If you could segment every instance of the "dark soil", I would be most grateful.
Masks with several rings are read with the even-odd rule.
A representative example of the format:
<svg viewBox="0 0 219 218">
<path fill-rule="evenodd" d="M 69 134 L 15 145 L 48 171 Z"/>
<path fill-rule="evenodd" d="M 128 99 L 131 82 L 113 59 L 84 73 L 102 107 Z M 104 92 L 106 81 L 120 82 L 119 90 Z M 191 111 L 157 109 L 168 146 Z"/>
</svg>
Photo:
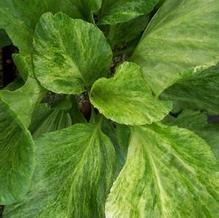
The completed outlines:
<svg viewBox="0 0 219 218">
<path fill-rule="evenodd" d="M 2 88 L 6 86 L 13 81 L 17 77 L 17 73 L 16 68 L 13 62 L 12 58 L 12 54 L 18 52 L 18 50 L 15 46 L 11 45 L 4 47 L 0 49 L 0 88 Z"/>
<path fill-rule="evenodd" d="M 0 218 L 2 218 L 2 214 L 4 209 L 4 206 L 0 205 Z"/>
</svg>

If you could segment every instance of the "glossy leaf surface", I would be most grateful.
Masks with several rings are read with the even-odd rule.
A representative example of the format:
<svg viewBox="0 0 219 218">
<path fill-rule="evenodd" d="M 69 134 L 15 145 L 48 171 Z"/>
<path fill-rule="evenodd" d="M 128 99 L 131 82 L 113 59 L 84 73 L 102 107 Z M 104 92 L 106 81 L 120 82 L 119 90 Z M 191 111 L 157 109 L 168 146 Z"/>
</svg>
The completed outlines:
<svg viewBox="0 0 219 218">
<path fill-rule="evenodd" d="M 218 41 L 219 35 L 219 1 L 217 0 L 208 1 L 200 0 L 166 0 L 151 21 L 133 56 L 133 61 L 140 65 L 143 69 L 145 77 L 154 92 L 158 95 L 165 89 L 174 83 L 176 79 L 180 78 L 184 73 L 191 72 L 195 72 L 203 67 L 207 68 L 215 65 L 219 60 L 219 45 Z"/>
<path fill-rule="evenodd" d="M 49 11 L 55 13 L 61 11 L 66 13 L 74 18 L 82 17 L 82 16 L 75 3 L 78 0 L 69 0 L 65 1 L 55 0 L 48 0 L 44 1 L 34 0 L 28 1 L 30 0 L 0 0 L 0 28 L 4 28 L 7 33 L 15 46 L 17 46 L 20 50 L 22 52 L 28 53 L 32 51 L 32 39 L 35 26 L 39 19 L 42 14 Z"/>
<path fill-rule="evenodd" d="M 175 127 L 168 127 L 160 124 L 146 127 L 133 127 L 129 147 L 126 163 L 112 188 L 106 204 L 106 218 L 151 218 L 164 217 L 173 218 L 177 217 L 181 218 L 188 217 L 216 217 L 218 209 L 218 180 L 216 177 L 216 159 L 209 147 L 205 142 L 195 134 L 188 130 Z"/>
<path fill-rule="evenodd" d="M 159 1 L 160 0 L 110 0 L 108 1 L 104 1 L 103 4 L 102 14 L 102 18 L 100 21 L 101 24 L 115 24 L 129 21 L 129 20 L 133 19 L 142 15 L 147 15 L 153 10 L 155 6 Z"/>
<path fill-rule="evenodd" d="M 168 113 L 171 109 L 171 106 L 169 102 L 163 102 L 153 96 L 152 92 L 149 87 L 147 83 L 144 79 L 143 74 L 141 68 L 137 65 L 133 63 L 129 62 L 125 62 L 118 68 L 114 77 L 110 79 L 102 78 L 96 81 L 93 86 L 91 92 L 90 96 L 92 104 L 104 115 L 108 118 L 114 121 L 122 124 L 133 125 L 138 125 L 149 124 L 156 121 L 162 120 Z"/>
<path fill-rule="evenodd" d="M 208 69 L 194 73 L 188 73 L 175 83 L 162 93 L 162 98 L 174 101 L 174 103 L 178 108 L 178 110 L 187 109 L 195 109 L 208 111 L 209 114 L 219 114 L 219 65 L 217 65 Z"/>
<path fill-rule="evenodd" d="M 110 66 L 112 57 L 112 52 L 102 32 L 95 26 L 79 19 L 72 19 L 66 15 L 60 13 L 53 15 L 50 13 L 46 13 L 41 18 L 36 27 L 34 42 L 34 53 L 33 58 L 35 70 L 34 72 L 41 85 L 49 90 L 57 93 L 70 94 L 79 94 L 89 88 L 95 80 L 102 76 L 105 76 L 107 71 Z"/>
<path fill-rule="evenodd" d="M 105 199 L 111 185 L 114 171 L 115 157 L 115 152 L 112 144 L 107 136 L 102 133 L 98 124 L 77 124 L 65 129 L 45 134 L 36 140 L 37 151 L 37 165 L 32 190 L 24 201 L 16 205 L 6 208 L 4 216 L 7 218 L 11 217 L 16 218 L 20 217 L 29 218 L 58 218 L 62 217 L 71 218 L 89 218 L 93 217 L 100 218 L 104 217 L 104 205 Z"/>
<path fill-rule="evenodd" d="M 0 97 L 0 167 L 0 204 L 5 205 L 13 203 L 21 199 L 25 195 L 29 188 L 32 176 L 33 168 L 33 143 L 31 135 L 15 114 L 5 102 Z"/>
</svg>

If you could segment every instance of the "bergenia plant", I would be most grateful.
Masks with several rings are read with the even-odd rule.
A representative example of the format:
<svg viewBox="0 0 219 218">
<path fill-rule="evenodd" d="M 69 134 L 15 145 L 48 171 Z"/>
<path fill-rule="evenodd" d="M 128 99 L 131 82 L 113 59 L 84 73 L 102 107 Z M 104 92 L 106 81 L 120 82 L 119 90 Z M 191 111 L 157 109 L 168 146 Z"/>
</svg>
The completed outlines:
<svg viewBox="0 0 219 218">
<path fill-rule="evenodd" d="M 0 90 L 0 204 L 4 206 L 3 218 L 196 218 L 216 218 L 219 214 L 219 182 L 218 178 L 219 136 L 219 123 L 208 123 L 208 116 L 219 114 L 219 0 L 213 0 L 56 0 L 0 0 L 0 15 L 1 45 L 11 43 L 20 51 L 12 56 L 18 73 L 14 81 Z"/>
</svg>

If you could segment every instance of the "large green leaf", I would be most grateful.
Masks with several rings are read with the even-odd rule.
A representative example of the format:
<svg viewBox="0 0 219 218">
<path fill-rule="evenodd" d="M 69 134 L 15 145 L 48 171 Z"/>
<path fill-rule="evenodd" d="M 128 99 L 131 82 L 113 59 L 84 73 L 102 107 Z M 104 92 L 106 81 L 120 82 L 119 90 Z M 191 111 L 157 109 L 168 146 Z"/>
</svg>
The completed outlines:
<svg viewBox="0 0 219 218">
<path fill-rule="evenodd" d="M 16 218 L 59 218 L 63 217 L 68 218 L 92 218 L 90 217 L 100 218 L 104 218 L 104 211 L 105 199 L 111 185 L 114 172 L 115 158 L 115 152 L 113 146 L 108 137 L 101 132 L 100 128 L 100 124 L 77 124 L 62 130 L 45 134 L 36 141 L 37 153 L 37 163 L 32 190 L 24 201 L 13 206 L 7 208 L 3 217 L 7 218 L 11 217 Z"/>
<path fill-rule="evenodd" d="M 33 167 L 33 142 L 31 136 L 27 130 L 18 118 L 16 114 L 12 111 L 10 109 L 6 102 L 5 102 L 1 98 L 0 103 L 0 204 L 5 205 L 10 204 L 21 199 L 28 190 L 29 188 L 32 175 Z"/>
<path fill-rule="evenodd" d="M 195 72 L 200 69 L 198 68 L 214 66 L 219 60 L 219 45 L 218 41 L 219 35 L 219 0 L 213 0 L 209 1 L 201 0 L 166 0 L 153 18 L 147 29 L 134 54 L 133 60 L 140 65 L 143 69 L 145 77 L 154 92 L 158 95 L 166 88 L 174 83 L 177 78 L 187 72 Z"/>
<path fill-rule="evenodd" d="M 112 188 L 106 204 L 106 218 L 174 218 L 197 217 L 201 218 L 212 217 L 217 217 L 219 207 L 218 200 L 218 181 L 216 177 L 216 159 L 206 143 L 200 138 L 189 130 L 173 127 L 168 127 L 160 124 L 143 127 L 133 127 L 129 147 L 126 163 L 119 176 L 115 182 Z"/>
<path fill-rule="evenodd" d="M 32 39 L 35 26 L 40 16 L 45 12 L 50 11 L 54 13 L 57 12 L 62 11 L 66 13 L 74 18 L 81 17 L 81 15 L 75 3 L 79 0 L 68 0 L 64 1 L 56 0 L 48 0 L 44 1 L 34 0 L 0 0 L 0 28 L 4 28 L 8 34 L 12 41 L 14 45 L 15 45 L 23 52 L 28 52 L 32 51 Z"/>
<path fill-rule="evenodd" d="M 186 108 L 195 109 L 205 110 L 212 114 L 219 114 L 219 65 L 210 68 L 206 70 L 193 73 L 189 73 L 184 75 L 180 80 L 175 83 L 162 93 L 162 97 L 165 99 L 172 100 L 178 108 L 178 110 Z"/>
<path fill-rule="evenodd" d="M 154 8 L 159 1 L 160 0 L 109 0 L 107 1 L 103 1 L 103 6 L 101 14 L 101 18 L 100 23 L 103 24 L 114 24 L 119 23 L 126 22 L 139 16 L 149 14 Z"/>
<path fill-rule="evenodd" d="M 161 120 L 167 115 L 171 108 L 170 103 L 168 102 L 163 102 L 153 96 L 152 92 L 149 87 L 146 81 L 144 80 L 141 68 L 137 65 L 133 63 L 129 62 L 125 62 L 118 68 L 116 73 L 114 77 L 109 79 L 103 78 L 96 81 L 91 90 L 90 99 L 93 105 L 103 114 L 108 118 L 114 121 L 122 124 L 135 125 L 141 125 L 150 123 Z"/>
<path fill-rule="evenodd" d="M 35 74 L 37 78 L 44 87 L 56 93 L 73 94 L 80 93 L 89 88 L 95 80 L 102 76 L 105 76 L 107 71 L 110 66 L 112 57 L 112 52 L 102 32 L 96 27 L 94 25 L 78 19 L 72 19 L 66 15 L 60 13 L 53 15 L 50 13 L 46 13 L 41 18 L 36 27 L 34 42 L 34 54 L 33 58 L 35 70 Z"/>
</svg>

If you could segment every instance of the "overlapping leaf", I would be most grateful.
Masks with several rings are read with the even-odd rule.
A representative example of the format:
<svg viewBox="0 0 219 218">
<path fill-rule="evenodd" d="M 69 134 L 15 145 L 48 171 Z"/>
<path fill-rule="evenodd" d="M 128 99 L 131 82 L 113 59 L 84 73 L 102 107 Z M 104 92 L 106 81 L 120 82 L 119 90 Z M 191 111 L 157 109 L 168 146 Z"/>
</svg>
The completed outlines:
<svg viewBox="0 0 219 218">
<path fill-rule="evenodd" d="M 218 21 L 219 17 L 219 1 L 217 0 L 208 1 L 200 0 L 186 0 L 182 1 L 174 0 L 166 0 L 165 2 L 153 18 L 137 48 L 132 59 L 143 68 L 145 77 L 154 92 L 158 95 L 166 88 L 174 83 L 176 79 L 186 72 L 196 72 L 199 68 L 204 66 L 207 67 L 213 66 L 219 61 L 219 45 L 218 41 L 219 35 L 219 25 Z"/>
<path fill-rule="evenodd" d="M 163 217 L 173 218 L 177 217 L 181 218 L 188 217 L 216 217 L 219 208 L 218 203 L 218 181 L 215 174 L 216 170 L 216 159 L 209 147 L 203 140 L 189 130 L 173 127 L 168 127 L 160 124 L 146 127 L 133 127 L 129 147 L 127 161 L 119 176 L 115 182 L 112 188 L 106 204 L 106 218 L 143 218 L 148 217 L 152 218 Z"/>
<path fill-rule="evenodd" d="M 29 123 L 30 125 L 31 116 L 35 106 L 40 99 L 42 94 L 42 89 L 34 78 L 29 78 L 24 86 L 14 91 L 2 90 L 0 92 L 0 99 L 5 101 L 9 105 L 11 110 L 13 110 L 22 122 L 28 127 Z"/>
<path fill-rule="evenodd" d="M 122 50 L 117 48 L 124 47 L 124 49 L 131 50 L 132 53 L 138 41 L 145 29 L 149 21 L 149 16 L 141 16 L 127 22 L 109 26 L 109 31 L 107 35 L 108 40 L 109 40 L 112 47 L 120 51 L 120 50 Z M 131 47 L 130 43 L 135 42 L 133 48 L 129 48 Z"/>
<path fill-rule="evenodd" d="M 107 1 L 103 1 L 103 5 L 100 23 L 103 24 L 114 24 L 119 23 L 126 22 L 139 16 L 148 14 L 153 10 L 155 6 L 159 1 L 160 0 L 111 0 Z"/>
<path fill-rule="evenodd" d="M 61 129 L 71 126 L 72 122 L 71 117 L 68 111 L 61 110 L 57 108 L 52 109 L 45 105 L 38 105 L 40 106 L 36 107 L 34 112 L 33 112 L 31 125 L 30 126 L 30 130 L 32 134 L 33 137 L 36 138 L 45 133 Z"/>
<path fill-rule="evenodd" d="M 13 91 L 5 90 L 0 90 L 0 133 L 0 172 L 0 204 L 10 204 L 21 199 L 28 190 L 31 180 L 33 168 L 33 145 L 32 138 L 27 128 L 29 126 L 33 110 L 38 101 L 42 98 L 43 91 L 36 80 L 31 75 L 30 76 L 32 68 L 29 69 L 28 65 L 22 63 L 18 68 L 22 71 L 30 75 L 25 83 L 22 87 Z M 16 56 L 20 60 L 24 60 L 22 56 Z"/>
<path fill-rule="evenodd" d="M 108 137 L 101 132 L 99 124 L 76 124 L 74 126 L 47 134 L 37 139 L 36 144 L 38 153 L 37 158 L 37 165 L 32 190 L 24 201 L 13 206 L 6 208 L 4 215 L 5 218 L 13 217 L 14 218 L 46 218 L 58 218 L 62 217 L 71 218 L 92 218 L 90 217 L 100 218 L 104 217 L 104 204 L 106 196 L 112 183 L 114 173 L 115 157 L 115 152 L 113 146 Z"/>
<path fill-rule="evenodd" d="M 87 1 L 81 0 L 74 0 L 74 4 L 76 4 L 81 12 L 84 16 L 88 20 L 92 21 L 93 18 L 92 17 L 94 12 L 96 12 L 100 9 L 102 4 L 102 0 L 85 0 Z"/>
<path fill-rule="evenodd" d="M 14 113 L 3 99 L 0 99 L 0 204 L 7 205 L 19 200 L 24 196 L 28 190 L 30 185 L 32 175 L 33 167 L 33 143 L 31 135 L 19 119 L 17 115 Z"/>
<path fill-rule="evenodd" d="M 118 69 L 114 77 L 110 79 L 102 78 L 96 81 L 93 86 L 91 91 L 90 98 L 93 105 L 103 114 L 108 118 L 112 120 L 122 124 L 135 125 L 139 125 L 148 124 L 157 121 L 161 120 L 167 115 L 171 108 L 170 102 L 163 102 L 158 99 L 154 97 L 147 83 L 144 79 L 141 69 L 138 65 L 130 62 L 124 62 Z"/>
<path fill-rule="evenodd" d="M 197 134 L 201 137 L 210 145 L 216 156 L 219 162 L 219 124 L 217 123 L 208 123 L 208 119 L 206 114 L 202 112 L 198 111 L 184 110 L 177 118 L 170 116 L 169 115 L 168 119 L 165 119 L 164 122 L 169 125 L 176 125 L 180 127 L 186 128 L 191 130 Z"/>
<path fill-rule="evenodd" d="M 93 25 L 78 19 L 72 19 L 66 15 L 60 13 L 53 15 L 50 13 L 46 13 L 41 18 L 36 28 L 34 40 L 34 58 L 33 58 L 35 70 L 34 72 L 37 78 L 44 87 L 56 93 L 73 94 L 81 93 L 91 86 L 94 81 L 98 78 L 105 75 L 111 63 L 112 56 L 112 52 L 102 32 L 98 28 Z"/>
<path fill-rule="evenodd" d="M 219 114 L 219 65 L 207 69 L 199 71 L 195 73 L 188 73 L 175 83 L 162 93 L 162 98 L 174 101 L 175 105 L 178 106 L 178 110 L 187 108 L 194 109 L 206 110 L 211 114 Z"/>
<path fill-rule="evenodd" d="M 50 11 L 54 13 L 61 11 L 66 13 L 74 18 L 81 17 L 81 13 L 76 6 L 75 2 L 78 0 L 69 0 L 65 1 L 55 0 L 48 0 L 44 1 L 34 0 L 28 1 L 30 0 L 0 0 L 0 28 L 4 28 L 11 39 L 14 45 L 15 45 L 19 48 L 21 52 L 29 53 L 32 49 L 32 39 L 35 26 L 38 20 L 43 13 Z"/>
</svg>

